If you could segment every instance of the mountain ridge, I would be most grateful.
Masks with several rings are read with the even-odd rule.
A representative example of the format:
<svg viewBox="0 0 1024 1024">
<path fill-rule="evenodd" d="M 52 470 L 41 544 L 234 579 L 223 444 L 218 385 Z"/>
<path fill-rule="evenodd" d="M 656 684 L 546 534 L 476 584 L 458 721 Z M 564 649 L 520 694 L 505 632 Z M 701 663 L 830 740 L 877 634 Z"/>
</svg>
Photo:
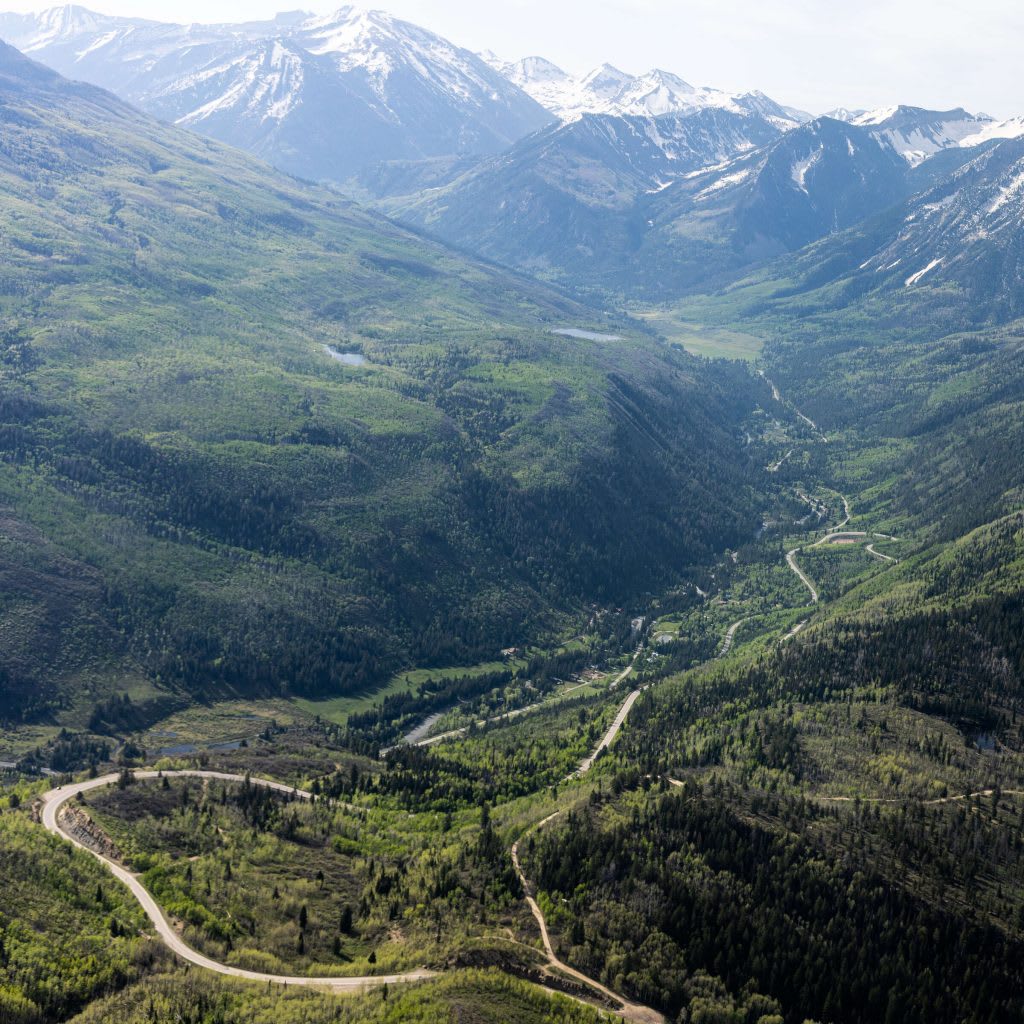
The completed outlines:
<svg viewBox="0 0 1024 1024">
<path fill-rule="evenodd" d="M 572 76 L 544 57 L 532 56 L 512 62 L 503 61 L 491 52 L 482 55 L 489 63 L 563 121 L 572 120 L 585 114 L 655 117 L 668 114 L 689 114 L 704 109 L 721 109 L 732 113 L 764 116 L 781 129 L 794 127 L 809 116 L 779 104 L 761 92 L 732 93 L 717 89 L 693 86 L 674 73 L 656 68 L 638 75 L 626 73 L 608 63 L 602 64 L 581 77 Z"/>
<path fill-rule="evenodd" d="M 942 113 L 903 107 L 862 125 L 821 117 L 782 133 L 768 120 L 711 110 L 644 121 L 589 115 L 533 136 L 436 189 L 383 204 L 396 216 L 487 257 L 567 283 L 656 301 L 682 294 L 845 229 L 933 185 L 976 152 L 962 143 L 987 126 L 958 110 Z M 646 141 L 671 124 L 695 144 L 677 160 L 663 147 L 624 145 L 636 135 Z M 596 125 L 588 148 L 567 144 Z M 645 181 L 636 174 L 637 165 L 648 167 Z M 916 158 L 925 145 L 932 150 L 924 160 Z"/>
<path fill-rule="evenodd" d="M 472 53 L 420 27 L 380 12 L 345 6 L 329 15 L 284 14 L 268 21 L 234 24 L 182 25 L 98 15 L 82 7 L 56 8 L 38 15 L 0 15 L 0 36 L 64 74 L 105 87 L 155 115 L 248 148 L 288 171 L 311 180 L 343 181 L 362 167 L 379 161 L 498 151 L 552 119 L 548 112 Z"/>
</svg>

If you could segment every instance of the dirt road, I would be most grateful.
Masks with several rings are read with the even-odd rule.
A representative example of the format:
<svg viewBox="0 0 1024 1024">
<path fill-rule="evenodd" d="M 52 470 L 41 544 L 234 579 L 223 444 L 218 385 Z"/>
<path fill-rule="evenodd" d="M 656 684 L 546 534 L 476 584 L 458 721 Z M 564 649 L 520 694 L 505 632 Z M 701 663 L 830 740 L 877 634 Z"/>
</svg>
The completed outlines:
<svg viewBox="0 0 1024 1024">
<path fill-rule="evenodd" d="M 246 970 L 216 961 L 187 945 L 136 874 L 73 838 L 62 829 L 59 812 L 64 805 L 79 794 L 117 783 L 119 775 L 115 773 L 78 783 L 61 786 L 47 792 L 43 797 L 42 823 L 48 830 L 91 854 L 131 891 L 149 918 L 161 940 L 181 959 L 220 974 L 257 982 L 328 989 L 333 991 L 356 992 L 375 987 L 424 980 L 435 976 L 435 972 L 424 969 L 389 975 L 333 977 L 282 976 Z M 168 777 L 183 776 L 243 782 L 246 776 L 210 771 L 185 770 L 163 772 Z M 309 794 L 270 780 L 250 778 L 250 784 L 267 788 L 308 800 Z M 158 778 L 161 773 L 154 771 L 138 771 L 134 777 L 139 780 Z"/>
</svg>

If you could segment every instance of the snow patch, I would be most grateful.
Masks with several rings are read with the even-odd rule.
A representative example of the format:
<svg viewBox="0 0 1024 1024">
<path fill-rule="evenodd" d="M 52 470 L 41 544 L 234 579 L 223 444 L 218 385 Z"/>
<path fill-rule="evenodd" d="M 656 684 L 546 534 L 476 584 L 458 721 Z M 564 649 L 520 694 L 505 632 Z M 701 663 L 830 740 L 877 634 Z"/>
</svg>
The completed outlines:
<svg viewBox="0 0 1024 1024">
<path fill-rule="evenodd" d="M 965 148 L 977 146 L 994 139 L 1002 139 L 1017 138 L 1024 135 L 1024 117 L 1019 116 L 1005 121 L 992 123 L 987 125 L 979 131 L 965 137 L 960 141 L 960 145 Z"/>
<path fill-rule="evenodd" d="M 996 213 L 1012 200 L 1020 196 L 1021 192 L 1024 191 L 1024 172 L 1014 177 L 1008 185 L 1001 189 L 1000 193 L 988 208 L 987 213 L 990 216 Z"/>
<path fill-rule="evenodd" d="M 893 105 L 888 107 L 878 108 L 874 110 L 868 111 L 852 119 L 851 123 L 858 126 L 874 126 L 879 125 L 893 117 L 899 110 L 899 105 Z"/>
<path fill-rule="evenodd" d="M 740 184 L 749 178 L 753 172 L 753 168 L 746 168 L 728 175 L 724 175 L 713 182 L 708 186 L 694 196 L 695 202 L 709 197 L 722 190 L 734 185 Z"/>
<path fill-rule="evenodd" d="M 791 178 L 798 189 L 806 193 L 808 192 L 806 184 L 807 175 L 811 170 L 821 159 L 823 155 L 823 148 L 820 147 L 807 157 L 794 163 L 791 169 Z"/>
<path fill-rule="evenodd" d="M 914 285 L 919 281 L 927 274 L 942 262 L 942 258 L 938 258 L 932 260 L 926 267 L 912 275 L 905 280 L 905 287 L 910 287 Z"/>
</svg>

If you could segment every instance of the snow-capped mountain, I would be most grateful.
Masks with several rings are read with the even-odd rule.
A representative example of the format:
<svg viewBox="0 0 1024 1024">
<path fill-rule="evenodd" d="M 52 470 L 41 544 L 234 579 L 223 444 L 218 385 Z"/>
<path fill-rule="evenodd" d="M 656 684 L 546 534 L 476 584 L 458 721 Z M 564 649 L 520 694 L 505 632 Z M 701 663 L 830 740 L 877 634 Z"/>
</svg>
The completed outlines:
<svg viewBox="0 0 1024 1024">
<path fill-rule="evenodd" d="M 546 59 L 534 56 L 510 63 L 503 62 L 491 53 L 482 55 L 510 81 L 529 94 L 543 106 L 565 122 L 587 114 L 658 116 L 671 113 L 691 113 L 703 109 L 719 109 L 738 114 L 756 114 L 769 119 L 782 129 L 794 127 L 810 117 L 794 109 L 781 106 L 760 92 L 731 93 L 711 88 L 693 86 L 675 74 L 659 69 L 653 69 L 641 75 L 631 75 L 605 63 L 582 77 L 574 77 Z"/>
<path fill-rule="evenodd" d="M 764 117 L 708 107 L 689 114 L 672 114 L 659 117 L 586 115 L 531 135 L 504 153 L 489 158 L 445 186 L 389 202 L 387 209 L 401 219 L 504 263 L 570 281 L 598 282 L 607 271 L 616 276 L 624 260 L 628 263 L 647 229 L 646 206 L 690 173 L 758 149 L 780 137 L 778 126 Z"/>
<path fill-rule="evenodd" d="M 960 147 L 971 147 L 978 146 L 996 139 L 1013 139 L 1024 135 L 1024 116 L 1019 116 L 1001 121 L 987 119 L 987 123 L 976 133 L 960 140 Z"/>
<path fill-rule="evenodd" d="M 1024 117 L 998 121 L 984 114 L 972 114 L 961 108 L 945 111 L 934 111 L 907 105 L 896 105 L 869 111 L 838 108 L 822 116 L 868 129 L 877 140 L 898 154 L 912 166 L 916 166 L 938 153 L 951 148 L 970 148 L 998 139 L 1014 138 L 1024 134 Z"/>
<path fill-rule="evenodd" d="M 984 310 L 1007 313 L 1018 316 L 1024 311 L 1024 193 L 1024 139 L 1016 138 L 989 145 L 943 180 L 893 212 L 893 216 L 867 230 L 861 241 L 871 244 L 870 254 L 858 264 L 856 270 L 890 286 L 907 289 L 951 282 L 984 300 Z"/>
<path fill-rule="evenodd" d="M 0 15 L 0 35 L 23 51 L 68 76 L 100 85 L 160 116 L 252 150 L 292 172 L 310 178 L 343 180 L 365 165 L 379 161 L 498 151 L 552 120 L 543 107 L 474 54 L 426 30 L 383 13 L 347 6 L 325 17 L 292 12 L 267 21 L 225 25 L 173 25 L 138 19 L 107 17 L 70 4 L 35 15 Z"/>
<path fill-rule="evenodd" d="M 822 117 L 783 133 L 769 120 L 712 109 L 651 119 L 590 114 L 528 138 L 443 187 L 391 206 L 394 213 L 451 241 L 528 271 L 540 272 L 574 284 L 620 288 L 635 294 L 672 296 L 835 234 L 892 208 L 952 173 L 977 152 L 959 145 L 968 115 L 917 111 L 866 120 L 862 125 Z M 934 154 L 921 162 L 906 154 L 928 140 L 934 147 Z"/>
<path fill-rule="evenodd" d="M 973 115 L 960 108 L 943 112 L 931 111 L 909 106 L 896 106 L 859 114 L 850 120 L 851 124 L 868 129 L 874 137 L 897 153 L 914 167 L 943 149 L 954 147 L 977 145 L 976 139 L 985 131 L 998 131 L 994 120 L 984 115 Z"/>
<path fill-rule="evenodd" d="M 849 123 L 868 113 L 868 111 L 861 109 L 852 109 L 844 107 L 838 107 L 826 112 L 821 116 L 836 120 Z"/>
<path fill-rule="evenodd" d="M 689 175 L 665 191 L 657 218 L 676 226 L 690 222 L 707 226 L 717 221 L 726 235 L 745 251 L 756 249 L 787 251 L 845 229 L 904 200 L 908 196 L 928 188 L 971 159 L 973 150 L 961 144 L 988 124 L 960 110 L 943 113 L 904 107 L 843 122 L 826 116 L 786 133 L 764 149 Z"/>
<path fill-rule="evenodd" d="M 797 249 L 825 235 L 843 229 L 903 199 L 913 187 L 907 182 L 911 169 L 901 156 L 866 128 L 821 117 L 787 133 L 763 149 L 719 166 L 690 174 L 665 191 L 652 218 L 655 231 L 663 234 L 670 245 L 673 235 L 686 236 L 698 231 L 719 240 L 725 262 L 735 265 Z"/>
<path fill-rule="evenodd" d="M 840 285 L 830 293 L 854 299 L 874 293 L 897 292 L 905 303 L 920 301 L 933 310 L 949 303 L 957 307 L 957 326 L 1024 317 L 1024 137 L 992 140 L 975 149 L 950 149 L 909 172 L 918 187 L 924 183 L 919 174 L 929 168 L 930 181 L 884 211 L 795 255 L 791 264 L 780 270 L 788 294 Z M 946 174 L 936 174 L 934 169 L 952 160 L 956 163 Z"/>
</svg>

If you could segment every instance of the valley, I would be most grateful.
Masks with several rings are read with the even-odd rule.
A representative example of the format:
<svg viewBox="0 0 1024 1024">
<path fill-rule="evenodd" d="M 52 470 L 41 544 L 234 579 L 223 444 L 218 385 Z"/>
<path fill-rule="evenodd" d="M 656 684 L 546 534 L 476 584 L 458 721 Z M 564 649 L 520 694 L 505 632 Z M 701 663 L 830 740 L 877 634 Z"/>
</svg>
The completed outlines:
<svg viewBox="0 0 1024 1024">
<path fill-rule="evenodd" d="M 1024 1018 L 1024 216 L 1024 121 L 944 103 L 809 113 L 755 90 L 700 86 L 669 70 L 572 72 L 541 56 L 506 61 L 381 11 L 293 12 L 254 22 L 178 25 L 69 7 L 0 16 L 0 528 L 0 1024 L 1011 1024 Z"/>
<path fill-rule="evenodd" d="M 394 759 L 402 757 L 404 752 L 441 750 L 438 745 L 455 746 L 454 756 L 459 760 L 463 747 L 470 750 L 510 730 L 530 728 L 527 724 L 532 716 L 542 720 L 553 718 L 578 731 L 585 721 L 590 725 L 582 734 L 584 756 L 578 762 L 569 762 L 569 768 L 558 789 L 564 786 L 564 792 L 536 802 L 541 791 L 534 789 L 535 782 L 509 805 L 509 810 L 526 800 L 523 809 L 514 812 L 519 823 L 509 835 L 517 837 L 509 841 L 508 853 L 521 890 L 539 931 L 542 949 L 549 963 L 538 980 L 557 989 L 564 987 L 566 978 L 580 987 L 575 994 L 596 1002 L 596 1005 L 613 1008 L 616 1014 L 633 1021 L 655 1021 L 665 1019 L 659 1011 L 632 1001 L 622 994 L 622 985 L 615 990 L 561 958 L 550 936 L 545 911 L 532 893 L 537 891 L 525 873 L 520 850 L 527 837 L 532 837 L 568 814 L 573 814 L 589 791 L 592 800 L 594 785 L 589 781 L 591 771 L 607 776 L 606 764 L 617 750 L 619 734 L 624 729 L 631 733 L 630 715 L 637 703 L 652 686 L 656 693 L 671 678 L 658 664 L 664 644 L 652 643 L 651 638 L 621 656 L 623 666 L 605 674 L 604 678 L 574 683 L 554 689 L 550 698 L 504 714 L 474 721 L 465 727 L 431 735 L 431 729 L 445 716 L 444 712 L 431 713 L 406 733 L 399 746 L 382 750 L 379 756 L 394 770 Z M 266 963 L 281 963 L 277 971 L 255 971 L 240 964 L 252 961 L 253 954 L 231 953 L 234 943 L 229 942 L 225 948 L 202 937 L 200 949 L 195 949 L 169 920 L 166 905 L 161 905 L 147 886 L 147 879 L 160 879 L 165 869 L 157 867 L 153 855 L 159 855 L 159 846 L 144 846 L 135 854 L 118 853 L 115 860 L 103 848 L 95 848 L 95 839 L 86 839 L 87 847 L 120 881 L 129 886 L 156 930 L 156 934 L 176 956 L 200 967 L 237 979 L 269 981 L 283 986 L 296 985 L 332 991 L 366 990 L 367 988 L 414 982 L 428 982 L 446 968 L 437 955 L 444 948 L 444 942 L 428 959 L 405 966 L 408 963 L 400 945 L 393 952 L 387 952 L 387 944 L 374 950 L 372 970 L 368 973 L 353 973 L 358 971 L 360 960 L 352 961 L 352 968 L 333 976 L 320 964 L 308 974 L 287 974 L 287 961 L 273 960 L 266 949 L 260 955 Z M 277 706 L 273 719 L 260 719 L 272 724 L 261 734 L 237 743 L 209 742 L 205 749 L 162 755 L 154 770 L 124 769 L 120 774 L 108 774 L 70 785 L 63 785 L 44 794 L 40 820 L 53 833 L 67 836 L 70 822 L 62 817 L 61 809 L 76 802 L 82 807 L 82 797 L 108 789 L 130 795 L 134 788 L 155 784 L 159 780 L 166 790 L 169 781 L 175 804 L 189 800 L 184 790 L 179 797 L 175 787 L 193 778 L 201 785 L 200 800 L 210 800 L 215 794 L 201 795 L 206 786 L 216 784 L 242 786 L 242 791 L 265 786 L 282 794 L 286 802 L 296 800 L 309 802 L 315 807 L 320 800 L 329 799 L 329 806 L 336 806 L 325 794 L 337 791 L 317 781 L 313 789 L 261 779 L 254 773 L 263 769 L 251 756 L 274 742 L 275 733 L 284 735 L 294 729 L 322 728 L 306 717 L 315 705 L 307 705 L 309 711 L 303 711 L 298 705 L 287 708 Z M 745 613 L 722 630 L 713 630 L 709 637 L 707 665 L 724 660 L 742 664 L 745 660 L 741 652 L 746 645 L 756 647 L 766 638 L 776 644 L 782 641 L 777 628 L 764 620 L 763 600 L 792 603 L 792 593 L 776 594 L 770 589 L 748 607 L 742 607 L 742 598 L 735 614 Z M 862 541 L 868 534 L 846 530 L 852 515 L 849 501 L 839 494 L 837 513 L 829 513 L 829 506 L 837 503 L 834 493 L 822 503 L 825 519 L 818 518 L 803 543 L 806 551 L 832 546 L 832 542 L 857 537 Z M 113 850 L 131 849 L 137 840 L 130 838 L 136 826 L 130 826 L 130 832 L 121 832 L 129 823 L 110 818 L 104 802 L 92 809 L 96 801 L 91 799 L 86 813 L 94 821 L 100 822 L 100 831 L 113 836 Z M 369 813 L 373 803 L 366 804 L 354 789 L 345 802 L 337 804 L 338 810 L 326 813 L 355 815 L 357 820 Z M 722 588 L 740 587 L 739 578 L 749 573 L 751 568 L 740 573 L 733 559 L 726 559 L 715 571 L 723 575 Z M 722 597 L 714 592 L 698 598 L 698 608 L 713 607 Z M 560 649 L 563 658 L 581 641 L 592 646 L 594 639 L 584 634 Z M 159 803 L 155 794 L 145 800 L 147 816 L 163 813 L 154 810 Z M 646 629 L 648 638 L 664 635 L 664 627 L 656 621 Z M 811 480 L 803 480 L 796 489 L 802 494 L 819 490 Z M 751 622 L 737 652 L 732 650 L 740 627 Z M 256 862 L 244 853 L 231 875 Z M 481 666 L 481 672 L 501 673 L 502 662 Z M 590 707 L 585 718 L 581 717 L 576 725 L 573 707 Z M 410 683 L 419 678 L 421 686 L 432 674 L 423 672 L 411 674 Z M 635 674 L 639 678 L 634 688 L 627 692 L 623 684 Z M 523 921 L 516 927 L 526 932 L 523 937 L 530 946 L 529 929 Z M 215 950 L 224 948 L 231 959 L 226 961 L 217 956 Z M 130 866 L 133 859 L 146 873 L 132 873 Z M 376 771 L 372 761 L 364 761 L 363 771 Z M 814 438 L 804 445 L 814 450 L 821 442 Z M 520 672 L 528 666 L 521 657 L 515 664 Z M 801 574 L 801 584 L 812 589 L 814 584 Z M 679 778 L 668 777 L 672 786 L 683 786 Z M 224 768 L 200 767 L 218 761 Z M 501 798 L 495 804 L 495 814 L 503 806 Z M 73 840 L 77 845 L 83 845 L 79 832 Z M 189 888 L 193 874 L 192 864 L 188 868 Z M 293 725 L 281 725 L 278 714 Z M 584 696 L 573 699 L 572 694 L 584 690 Z M 291 754 L 287 763 L 300 766 Z M 187 933 L 199 937 L 193 925 Z M 794 432 L 801 421 L 794 415 Z M 391 974 L 380 966 L 393 965 Z M 376 705 L 365 702 L 361 706 L 368 709 Z M 791 437 L 784 444 L 800 443 Z M 133 746 L 130 740 L 121 756 Z M 238 855 L 229 854 L 229 865 Z M 771 559 L 767 546 L 763 556 Z M 786 535 L 793 536 L 792 528 L 787 528 Z M 157 882 L 163 892 L 166 882 Z M 196 877 L 201 878 L 200 868 L 196 867 Z M 307 939 L 306 950 L 314 948 Z M 629 632 L 622 634 L 628 644 Z M 328 726 L 328 736 L 336 726 Z M 349 717 L 349 730 L 352 731 L 352 718 Z M 336 720 L 343 723 L 347 720 L 341 716 Z M 479 942 L 489 931 L 485 928 Z M 834 518 L 830 526 L 828 517 L 831 514 Z M 307 898 L 313 907 L 312 894 Z M 840 799 L 823 796 L 823 800 Z M 273 705 L 263 714 L 268 716 Z M 304 718 L 310 724 L 302 726 Z M 737 607 L 735 597 L 731 606 Z M 362 915 L 357 915 L 357 920 L 362 920 Z"/>
</svg>

